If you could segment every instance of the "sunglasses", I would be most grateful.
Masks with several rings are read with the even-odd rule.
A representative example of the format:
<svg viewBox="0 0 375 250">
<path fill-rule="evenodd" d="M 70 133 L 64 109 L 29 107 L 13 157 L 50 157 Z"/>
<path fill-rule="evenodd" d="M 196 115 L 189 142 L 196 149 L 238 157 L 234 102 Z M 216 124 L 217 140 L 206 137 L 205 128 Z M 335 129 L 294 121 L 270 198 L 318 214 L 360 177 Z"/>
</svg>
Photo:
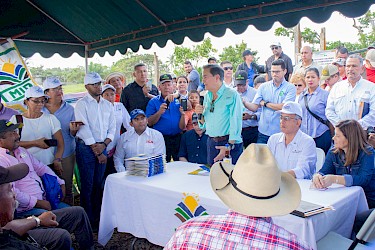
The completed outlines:
<svg viewBox="0 0 375 250">
<path fill-rule="evenodd" d="M 278 46 L 274 46 L 270 48 L 272 49 L 270 50 L 276 50 L 280 48 Z"/>
<path fill-rule="evenodd" d="M 214 98 L 211 102 L 211 106 L 210 111 L 212 114 L 214 111 L 214 102 L 215 102 Z"/>
<path fill-rule="evenodd" d="M 223 69 L 226 71 L 227 70 L 233 70 L 233 67 L 224 67 Z"/>
<path fill-rule="evenodd" d="M 294 84 L 294 86 L 298 87 L 302 87 L 304 85 L 300 84 Z"/>
</svg>

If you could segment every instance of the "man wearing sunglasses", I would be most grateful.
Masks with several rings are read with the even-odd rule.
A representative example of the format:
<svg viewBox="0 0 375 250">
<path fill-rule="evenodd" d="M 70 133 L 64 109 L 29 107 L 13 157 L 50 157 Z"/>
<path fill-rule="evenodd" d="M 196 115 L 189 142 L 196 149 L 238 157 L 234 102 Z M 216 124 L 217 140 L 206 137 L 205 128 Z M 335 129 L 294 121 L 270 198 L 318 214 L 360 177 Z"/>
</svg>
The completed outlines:
<svg viewBox="0 0 375 250">
<path fill-rule="evenodd" d="M 229 61 L 222 61 L 220 64 L 224 71 L 224 81 L 223 81 L 227 86 L 232 88 L 234 87 L 233 74 L 233 67 L 231 62 Z"/>
<path fill-rule="evenodd" d="M 266 62 L 266 81 L 270 81 L 272 79 L 271 70 L 272 62 L 276 60 L 280 59 L 284 60 L 287 72 L 286 73 L 284 77 L 285 77 L 286 81 L 288 81 L 293 71 L 293 65 L 291 60 L 290 57 L 283 53 L 283 51 L 280 42 L 275 42 L 270 45 L 273 55 L 268 58 Z"/>
<path fill-rule="evenodd" d="M 243 150 L 243 146 L 241 134 L 242 128 L 242 115 L 243 107 L 240 95 L 239 95 L 235 89 L 229 88 L 223 83 L 224 75 L 224 70 L 218 65 L 206 64 L 208 65 L 203 66 L 203 81 L 208 91 L 204 98 L 203 106 L 198 104 L 197 104 L 195 109 L 197 114 L 201 114 L 199 117 L 199 126 L 204 129 L 206 129 L 206 133 L 209 137 L 207 143 L 207 158 L 208 164 L 212 165 L 215 162 L 222 160 L 224 157 L 226 149 L 225 145 L 228 143 L 231 149 L 230 152 L 233 163 L 235 164 Z"/>
<path fill-rule="evenodd" d="M 247 49 L 242 54 L 244 62 L 238 66 L 236 71 L 243 70 L 245 70 L 248 75 L 249 84 L 252 88 L 254 85 L 254 81 L 253 83 L 254 75 L 259 74 L 259 67 L 256 63 L 252 62 L 254 61 L 254 57 L 252 52 L 251 51 Z"/>
</svg>

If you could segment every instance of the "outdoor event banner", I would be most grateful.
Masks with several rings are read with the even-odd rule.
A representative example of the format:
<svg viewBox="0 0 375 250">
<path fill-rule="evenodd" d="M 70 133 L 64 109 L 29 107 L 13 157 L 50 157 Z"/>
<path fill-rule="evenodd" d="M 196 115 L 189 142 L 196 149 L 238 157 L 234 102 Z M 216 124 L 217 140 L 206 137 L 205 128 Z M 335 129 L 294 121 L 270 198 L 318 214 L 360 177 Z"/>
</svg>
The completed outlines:
<svg viewBox="0 0 375 250">
<path fill-rule="evenodd" d="M 2 102 L 6 103 L 7 105 L 11 105 L 23 100 L 25 91 L 30 87 L 36 84 L 33 80 L 30 73 L 27 68 L 15 44 L 11 39 L 7 39 L 7 42 L 1 45 L 0 46 L 0 95 Z"/>
</svg>

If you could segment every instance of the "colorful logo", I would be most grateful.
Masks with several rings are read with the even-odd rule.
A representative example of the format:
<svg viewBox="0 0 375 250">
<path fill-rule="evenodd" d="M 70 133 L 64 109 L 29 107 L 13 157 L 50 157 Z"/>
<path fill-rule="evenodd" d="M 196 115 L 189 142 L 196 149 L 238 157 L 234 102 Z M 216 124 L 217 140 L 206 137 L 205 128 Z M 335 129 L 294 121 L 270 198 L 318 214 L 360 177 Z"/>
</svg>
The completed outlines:
<svg viewBox="0 0 375 250">
<path fill-rule="evenodd" d="M 177 208 L 174 210 L 176 211 L 175 216 L 179 218 L 182 222 L 184 222 L 194 217 L 202 216 L 204 215 L 208 215 L 205 208 L 198 204 L 199 200 L 199 198 L 197 194 L 191 193 L 193 194 L 187 193 L 183 193 L 184 198 L 182 199 L 183 201 L 179 203 Z"/>
</svg>

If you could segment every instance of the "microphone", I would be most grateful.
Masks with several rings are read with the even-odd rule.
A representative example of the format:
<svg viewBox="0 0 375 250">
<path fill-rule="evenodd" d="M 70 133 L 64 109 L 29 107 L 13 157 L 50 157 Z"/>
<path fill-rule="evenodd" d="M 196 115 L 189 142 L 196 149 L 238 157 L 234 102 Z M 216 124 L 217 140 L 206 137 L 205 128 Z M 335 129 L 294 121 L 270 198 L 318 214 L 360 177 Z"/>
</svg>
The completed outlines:
<svg viewBox="0 0 375 250">
<path fill-rule="evenodd" d="M 203 105 L 204 100 L 204 96 L 200 96 L 199 104 L 202 105 Z M 202 114 L 198 114 L 198 119 L 201 120 L 202 118 Z"/>
</svg>

